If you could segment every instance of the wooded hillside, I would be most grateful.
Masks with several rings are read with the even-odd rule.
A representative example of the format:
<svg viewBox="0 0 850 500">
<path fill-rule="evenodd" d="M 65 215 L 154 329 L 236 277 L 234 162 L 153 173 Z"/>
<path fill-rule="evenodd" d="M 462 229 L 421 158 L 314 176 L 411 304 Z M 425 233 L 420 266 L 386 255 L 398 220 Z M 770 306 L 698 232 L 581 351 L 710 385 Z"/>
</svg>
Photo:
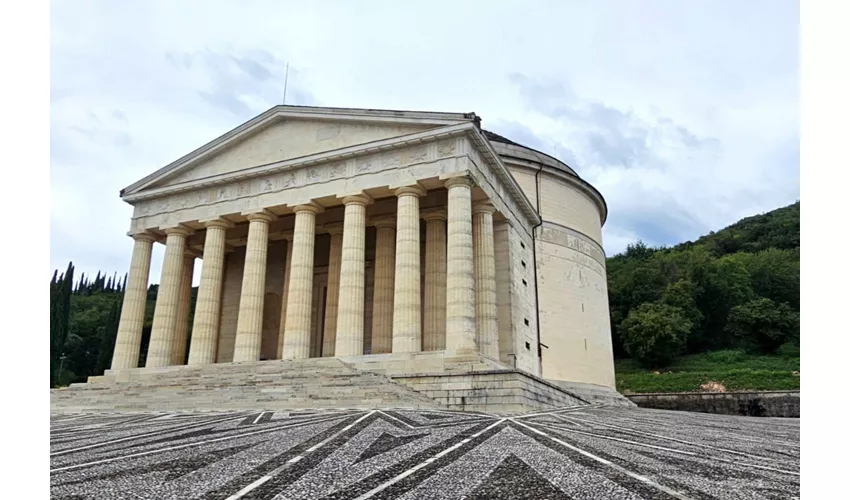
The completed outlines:
<svg viewBox="0 0 850 500">
<path fill-rule="evenodd" d="M 799 352 L 800 264 L 800 202 L 764 214 L 746 218 L 722 230 L 670 248 L 649 248 L 641 242 L 628 246 L 626 251 L 607 259 L 610 304 L 615 356 L 632 358 L 648 367 L 664 367 L 681 355 L 736 348 L 762 354 L 784 353 L 791 355 Z"/>
</svg>

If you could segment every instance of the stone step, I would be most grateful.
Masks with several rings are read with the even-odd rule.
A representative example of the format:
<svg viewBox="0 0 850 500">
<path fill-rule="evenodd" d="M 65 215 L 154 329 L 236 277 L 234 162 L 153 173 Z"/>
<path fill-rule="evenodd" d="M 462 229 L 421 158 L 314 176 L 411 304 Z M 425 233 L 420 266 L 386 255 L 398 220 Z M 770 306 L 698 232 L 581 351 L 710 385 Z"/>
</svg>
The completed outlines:
<svg viewBox="0 0 850 500">
<path fill-rule="evenodd" d="M 272 410 L 318 407 L 325 408 L 358 408 L 401 407 L 434 408 L 440 404 L 408 387 L 376 373 L 360 371 L 334 358 L 305 360 L 187 366 L 111 371 L 101 377 L 92 377 L 88 384 L 76 384 L 64 389 L 51 391 L 51 408 L 60 411 L 82 411 L 87 409 L 142 410 L 213 409 L 223 408 L 253 409 L 264 408 Z"/>
</svg>

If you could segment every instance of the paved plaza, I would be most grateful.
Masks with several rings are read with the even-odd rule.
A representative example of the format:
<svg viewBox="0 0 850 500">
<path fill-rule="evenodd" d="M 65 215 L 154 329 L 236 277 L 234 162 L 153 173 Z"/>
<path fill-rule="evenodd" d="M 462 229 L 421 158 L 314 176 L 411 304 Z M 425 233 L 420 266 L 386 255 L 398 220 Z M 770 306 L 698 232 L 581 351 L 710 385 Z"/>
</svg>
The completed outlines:
<svg viewBox="0 0 850 500">
<path fill-rule="evenodd" d="M 783 499 L 800 497 L 800 420 L 725 416 L 632 408 L 590 406 L 504 417 L 492 414 L 436 410 L 309 410 L 285 412 L 227 412 L 52 415 L 51 424 L 51 498 L 69 500 L 100 499 L 454 499 L 651 499 L 674 498 L 709 499 Z"/>
</svg>

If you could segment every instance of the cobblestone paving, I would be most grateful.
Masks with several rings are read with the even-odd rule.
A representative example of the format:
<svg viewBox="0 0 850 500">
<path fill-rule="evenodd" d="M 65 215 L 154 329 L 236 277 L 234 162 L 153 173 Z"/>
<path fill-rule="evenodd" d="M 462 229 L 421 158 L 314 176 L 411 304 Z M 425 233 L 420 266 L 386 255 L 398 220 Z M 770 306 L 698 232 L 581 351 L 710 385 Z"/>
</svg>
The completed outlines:
<svg viewBox="0 0 850 500">
<path fill-rule="evenodd" d="M 51 422 L 51 497 L 58 499 L 391 499 L 652 499 L 675 498 L 708 499 L 783 499 L 799 497 L 799 420 L 724 416 L 632 408 L 589 406 L 506 417 L 482 413 L 429 410 L 309 410 L 286 412 L 241 412 L 52 415 Z"/>
</svg>

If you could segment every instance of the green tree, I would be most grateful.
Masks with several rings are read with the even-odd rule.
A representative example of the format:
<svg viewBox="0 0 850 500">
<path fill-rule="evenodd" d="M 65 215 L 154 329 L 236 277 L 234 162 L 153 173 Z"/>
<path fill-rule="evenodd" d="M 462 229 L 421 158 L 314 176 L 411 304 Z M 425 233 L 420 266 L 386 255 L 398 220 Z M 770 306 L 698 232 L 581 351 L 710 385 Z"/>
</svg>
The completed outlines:
<svg viewBox="0 0 850 500">
<path fill-rule="evenodd" d="M 731 309 L 725 329 L 740 340 L 741 344 L 755 350 L 760 350 L 765 353 L 774 353 L 782 344 L 789 343 L 799 345 L 799 314 L 786 303 L 777 303 L 767 298 L 759 298 L 737 306 Z"/>
<path fill-rule="evenodd" d="M 788 250 L 784 249 L 771 248 L 755 253 L 745 253 L 737 254 L 736 258 L 745 266 L 750 276 L 753 290 L 758 296 L 770 299 L 778 303 L 786 303 L 794 309 L 799 311 L 800 297 L 800 260 L 799 249 Z"/>
<path fill-rule="evenodd" d="M 682 352 L 692 325 L 680 308 L 660 303 L 645 303 L 630 312 L 619 328 L 622 333 L 624 346 L 629 355 L 645 366 L 652 368 L 666 366 L 677 356 Z"/>
<path fill-rule="evenodd" d="M 55 273 L 51 285 L 50 318 L 50 382 L 51 388 L 56 384 L 60 376 L 61 358 L 65 349 L 69 336 L 70 303 L 73 286 L 74 266 L 70 261 L 66 272 L 57 279 Z"/>
<path fill-rule="evenodd" d="M 121 304 L 123 297 L 120 293 L 112 302 L 106 322 L 106 326 L 103 330 L 100 340 L 100 345 L 98 351 L 98 359 L 95 373 L 102 374 L 111 364 L 120 317 Z"/>
<path fill-rule="evenodd" d="M 701 326 L 689 342 L 688 347 L 689 352 L 700 352 L 735 347 L 735 340 L 724 329 L 729 311 L 734 307 L 755 298 L 746 268 L 733 254 L 715 260 L 704 269 L 700 269 L 695 271 L 696 285 L 699 290 L 696 299 L 697 306 L 704 316 Z"/>
<path fill-rule="evenodd" d="M 695 298 L 697 293 L 697 288 L 689 279 L 682 279 L 666 286 L 662 294 L 661 303 L 680 309 L 685 318 L 689 320 L 693 326 L 699 325 L 705 318 L 697 306 Z"/>
</svg>

